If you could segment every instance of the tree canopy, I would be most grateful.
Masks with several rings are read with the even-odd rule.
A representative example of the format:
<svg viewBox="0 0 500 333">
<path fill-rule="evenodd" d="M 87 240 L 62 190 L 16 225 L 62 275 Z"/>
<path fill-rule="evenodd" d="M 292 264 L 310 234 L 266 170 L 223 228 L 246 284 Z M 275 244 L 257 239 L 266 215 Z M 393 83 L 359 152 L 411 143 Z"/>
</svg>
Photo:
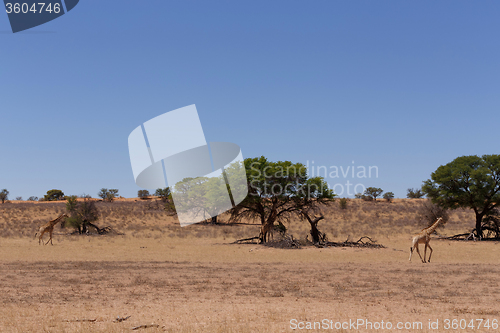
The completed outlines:
<svg viewBox="0 0 500 333">
<path fill-rule="evenodd" d="M 44 195 L 44 201 L 55 201 L 60 200 L 64 198 L 64 194 L 61 190 L 55 189 L 54 189 L 47 191 L 47 193 L 48 194 Z"/>
<path fill-rule="evenodd" d="M 367 187 L 364 193 L 365 197 L 366 196 L 372 199 L 370 200 L 374 200 L 383 193 L 383 190 L 381 188 L 371 187 Z"/>
<path fill-rule="evenodd" d="M 425 181 L 422 189 L 433 202 L 445 208 L 453 209 L 460 208 L 471 208 L 474 212 L 476 216 L 476 235 L 481 238 L 482 236 L 482 221 L 484 217 L 493 212 L 494 208 L 500 205 L 500 155 L 486 155 L 480 156 L 473 155 L 458 157 L 448 164 L 439 167 L 436 171 L 431 174 L 431 179 Z"/>
<path fill-rule="evenodd" d="M 271 162 L 263 156 L 256 158 L 250 158 L 244 159 L 248 185 L 248 196 L 232 210 L 232 219 L 236 220 L 244 218 L 257 219 L 261 222 L 260 242 L 266 242 L 268 234 L 272 231 L 275 222 L 281 224 L 294 216 L 305 219 L 312 213 L 318 210 L 319 206 L 334 199 L 334 194 L 322 177 L 308 178 L 305 165 L 288 161 Z"/>
</svg>

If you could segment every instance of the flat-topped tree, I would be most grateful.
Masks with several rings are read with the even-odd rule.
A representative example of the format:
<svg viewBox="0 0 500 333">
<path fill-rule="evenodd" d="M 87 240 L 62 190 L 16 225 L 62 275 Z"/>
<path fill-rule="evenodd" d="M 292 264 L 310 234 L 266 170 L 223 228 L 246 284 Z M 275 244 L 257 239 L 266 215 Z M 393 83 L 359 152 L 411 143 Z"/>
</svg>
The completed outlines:
<svg viewBox="0 0 500 333">
<path fill-rule="evenodd" d="M 439 167 L 436 171 L 431 174 L 431 179 L 425 181 L 422 189 L 433 202 L 444 208 L 454 209 L 459 208 L 470 208 L 474 211 L 476 219 L 476 234 L 480 239 L 483 235 L 482 230 L 482 221 L 485 216 L 492 212 L 494 208 L 500 205 L 500 155 L 486 155 L 480 156 L 473 155 L 459 157 L 447 164 Z"/>
<path fill-rule="evenodd" d="M 261 223 L 260 242 L 266 242 L 273 229 L 275 222 L 281 224 L 294 216 L 305 220 L 311 213 L 318 212 L 321 205 L 334 199 L 333 191 L 329 189 L 327 184 L 321 177 L 309 178 L 304 164 L 286 161 L 271 162 L 262 156 L 258 158 L 245 158 L 245 166 L 248 184 L 248 196 L 231 211 L 231 220 L 239 220 L 243 218 L 258 219 Z"/>
<path fill-rule="evenodd" d="M 370 200 L 374 200 L 383 193 L 383 190 L 381 188 L 371 187 L 367 187 L 364 193 L 365 197 L 366 196 L 372 199 Z"/>
<path fill-rule="evenodd" d="M 63 199 L 65 195 L 64 194 L 61 190 L 55 189 L 54 189 L 47 191 L 47 193 L 48 194 L 44 195 L 44 201 L 55 201 Z"/>
</svg>

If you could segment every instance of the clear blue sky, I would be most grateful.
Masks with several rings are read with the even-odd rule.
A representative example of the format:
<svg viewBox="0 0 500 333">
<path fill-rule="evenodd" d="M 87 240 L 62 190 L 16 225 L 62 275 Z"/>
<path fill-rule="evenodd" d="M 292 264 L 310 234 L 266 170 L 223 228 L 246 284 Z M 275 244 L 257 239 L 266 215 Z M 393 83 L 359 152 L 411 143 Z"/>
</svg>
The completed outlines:
<svg viewBox="0 0 500 333">
<path fill-rule="evenodd" d="M 265 156 L 272 160 L 288 160 L 326 166 L 378 166 L 378 179 L 326 179 L 331 185 L 349 182 L 380 187 L 403 198 L 408 187 L 418 187 L 437 167 L 463 155 L 499 154 L 500 64 L 500 1 L 146 1 L 128 0 L 112 1 L 82 0 L 75 9 L 58 19 L 25 32 L 11 34 L 7 14 L 0 13 L 0 187 L 10 190 L 10 198 L 36 196 L 40 197 L 52 188 L 61 189 L 67 194 L 89 194 L 95 197 L 101 187 L 118 188 L 124 197 L 136 196 L 138 188 L 134 181 L 128 155 L 127 138 L 131 131 L 140 124 L 162 113 L 195 103 L 208 141 L 227 141 L 240 144 L 244 157 Z"/>
</svg>

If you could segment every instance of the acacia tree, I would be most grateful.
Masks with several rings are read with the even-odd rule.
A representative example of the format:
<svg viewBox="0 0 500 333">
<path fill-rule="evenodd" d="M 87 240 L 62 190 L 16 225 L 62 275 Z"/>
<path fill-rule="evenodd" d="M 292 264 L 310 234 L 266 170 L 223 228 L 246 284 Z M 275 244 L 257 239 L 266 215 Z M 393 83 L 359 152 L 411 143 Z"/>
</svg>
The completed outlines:
<svg viewBox="0 0 500 333">
<path fill-rule="evenodd" d="M 294 164 L 288 161 L 271 162 L 263 156 L 257 158 L 250 158 L 244 159 L 248 185 L 248 196 L 231 211 L 231 219 L 235 221 L 243 218 L 258 219 L 261 223 L 261 231 L 259 237 L 261 242 L 266 242 L 275 222 L 280 225 L 291 218 L 296 217 L 317 223 L 310 215 L 318 210 L 321 205 L 334 199 L 334 194 L 322 177 L 308 178 L 305 165 L 298 163 Z"/>
<path fill-rule="evenodd" d="M 55 201 L 60 200 L 64 198 L 64 194 L 63 191 L 57 189 L 54 189 L 47 191 L 47 193 L 48 194 L 44 195 L 44 201 Z"/>
<path fill-rule="evenodd" d="M 186 178 L 174 185 L 174 194 L 177 202 L 176 211 L 182 214 L 187 214 L 198 217 L 207 219 L 211 218 L 213 224 L 218 224 L 218 215 L 231 207 L 231 203 L 227 201 L 228 199 L 228 189 L 223 174 L 215 177 L 208 177 Z"/>
<path fill-rule="evenodd" d="M 138 196 L 139 198 L 144 200 L 149 198 L 150 194 L 148 190 L 138 190 Z"/>
<path fill-rule="evenodd" d="M 439 167 L 436 171 L 431 174 L 431 179 L 425 181 L 422 189 L 433 202 L 444 208 L 454 209 L 459 208 L 470 208 L 475 212 L 476 224 L 475 230 L 478 238 L 482 238 L 483 234 L 482 229 L 482 222 L 484 217 L 492 213 L 495 207 L 500 206 L 500 155 L 486 155 L 480 156 L 473 155 L 458 157 L 448 164 Z"/>
<path fill-rule="evenodd" d="M 383 193 L 383 190 L 380 188 L 372 187 L 368 187 L 367 189 L 366 187 L 364 194 L 365 196 L 370 198 L 370 200 L 374 200 Z"/>
<path fill-rule="evenodd" d="M 0 192 L 0 200 L 2 201 L 2 205 L 8 198 L 9 191 L 6 189 L 2 189 Z"/>
<path fill-rule="evenodd" d="M 108 232 L 110 228 L 100 228 L 93 223 L 98 220 L 100 215 L 95 203 L 96 202 L 89 198 L 84 198 L 83 201 L 78 201 L 76 196 L 68 196 L 67 198 L 66 207 L 70 215 L 66 222 L 71 226 L 77 229 L 79 234 L 84 234 L 88 233 L 90 227 L 95 228 L 98 233 L 101 234 Z"/>
<path fill-rule="evenodd" d="M 385 194 L 384 192 L 383 198 L 387 200 L 389 202 L 391 202 L 394 197 L 395 197 L 393 192 L 386 192 Z"/>
</svg>

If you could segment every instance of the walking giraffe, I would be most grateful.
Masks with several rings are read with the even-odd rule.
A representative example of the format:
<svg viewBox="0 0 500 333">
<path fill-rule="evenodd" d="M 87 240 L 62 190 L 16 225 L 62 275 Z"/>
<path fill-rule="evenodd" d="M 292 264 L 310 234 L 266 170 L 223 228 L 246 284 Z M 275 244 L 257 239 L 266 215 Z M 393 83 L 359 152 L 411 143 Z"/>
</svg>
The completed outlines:
<svg viewBox="0 0 500 333">
<path fill-rule="evenodd" d="M 43 245 L 47 245 L 50 241 L 51 245 L 53 245 L 52 240 L 52 235 L 54 227 L 57 223 L 61 222 L 64 218 L 68 218 L 67 214 L 64 213 L 55 219 L 50 221 L 44 225 L 40 227 L 38 232 L 35 235 L 39 234 L 39 246 L 41 241 L 43 244 L 42 236 L 43 238 L 44 233 L 49 232 L 49 240 Z"/>
<path fill-rule="evenodd" d="M 427 246 L 431 250 L 428 260 L 430 263 L 431 256 L 433 251 L 429 244 L 430 240 L 430 236 L 435 230 L 438 226 L 444 220 L 440 216 L 432 225 L 428 227 L 423 229 L 420 233 L 414 236 L 412 241 L 412 245 L 410 248 L 410 256 L 409 261 L 411 261 L 412 254 L 415 248 L 421 259 L 424 264 L 427 261 L 425 261 Z M 424 256 L 423 260 L 418 248 L 419 243 L 425 243 Z"/>
</svg>

